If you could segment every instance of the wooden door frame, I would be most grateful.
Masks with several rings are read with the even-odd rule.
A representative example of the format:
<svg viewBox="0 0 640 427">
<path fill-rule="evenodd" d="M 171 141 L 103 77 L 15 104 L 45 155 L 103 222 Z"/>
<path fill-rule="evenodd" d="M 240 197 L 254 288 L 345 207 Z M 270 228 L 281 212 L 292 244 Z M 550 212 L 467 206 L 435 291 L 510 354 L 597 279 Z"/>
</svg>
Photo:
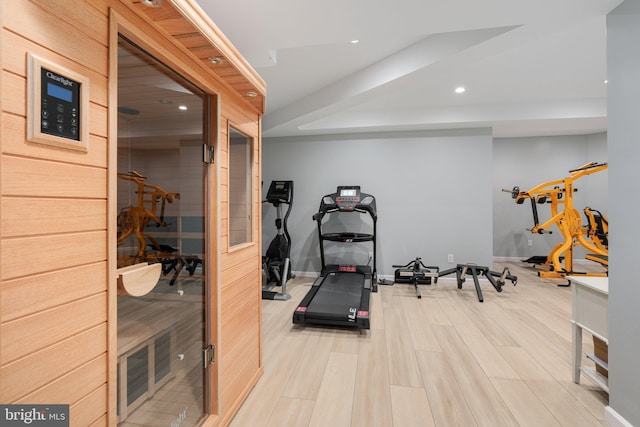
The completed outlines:
<svg viewBox="0 0 640 427">
<path fill-rule="evenodd" d="M 206 73 L 197 62 L 168 37 L 134 14 L 122 9 L 122 13 L 111 8 L 109 20 L 109 71 L 108 120 L 108 218 L 107 222 L 108 232 L 108 364 L 107 368 L 108 388 L 108 425 L 116 425 L 117 420 L 117 251 L 117 142 L 118 42 L 120 33 L 145 50 L 188 80 L 194 82 L 198 82 L 197 86 L 209 97 L 208 117 L 205 117 L 205 137 L 209 146 L 214 148 L 214 159 L 218 158 L 218 146 L 220 115 L 220 95 L 211 75 Z M 216 347 L 216 361 L 208 367 L 206 378 L 207 384 L 205 397 L 207 401 L 209 414 L 205 424 L 213 426 L 220 414 L 219 365 L 217 354 L 219 350 L 220 310 L 218 309 L 220 297 L 220 289 L 218 285 L 219 265 L 218 237 L 220 233 L 220 226 L 218 218 L 218 188 L 220 169 L 218 163 L 209 164 L 205 184 L 205 255 L 207 259 L 204 266 L 206 274 L 206 330 L 209 343 Z"/>
</svg>

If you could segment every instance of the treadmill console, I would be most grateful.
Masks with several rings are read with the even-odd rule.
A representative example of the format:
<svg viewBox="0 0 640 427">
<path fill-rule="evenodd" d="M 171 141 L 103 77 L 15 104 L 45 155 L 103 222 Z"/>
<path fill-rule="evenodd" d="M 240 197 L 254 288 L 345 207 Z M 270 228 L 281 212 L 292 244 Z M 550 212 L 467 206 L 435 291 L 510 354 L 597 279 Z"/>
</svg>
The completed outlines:
<svg viewBox="0 0 640 427">
<path fill-rule="evenodd" d="M 282 203 L 289 204 L 291 203 L 293 192 L 293 181 L 275 181 L 274 179 L 271 183 L 266 196 L 266 201 L 275 205 Z"/>
<path fill-rule="evenodd" d="M 357 205 L 359 205 L 361 201 L 360 186 L 338 186 L 336 194 L 336 205 L 340 211 L 353 211 Z"/>
<path fill-rule="evenodd" d="M 360 186 L 338 186 L 336 192 L 331 194 L 326 195 L 322 198 L 319 210 L 313 217 L 314 220 L 321 220 L 325 214 L 336 212 L 354 212 L 369 213 L 372 217 L 377 218 L 375 197 L 370 194 L 360 192 Z"/>
</svg>

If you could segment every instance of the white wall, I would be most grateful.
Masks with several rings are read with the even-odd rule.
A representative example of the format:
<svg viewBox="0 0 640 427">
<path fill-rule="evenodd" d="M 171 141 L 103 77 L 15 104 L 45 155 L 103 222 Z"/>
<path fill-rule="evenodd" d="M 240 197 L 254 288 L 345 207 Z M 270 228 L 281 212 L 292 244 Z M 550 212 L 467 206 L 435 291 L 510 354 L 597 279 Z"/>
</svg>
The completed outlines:
<svg viewBox="0 0 640 427">
<path fill-rule="evenodd" d="M 609 218 L 612 226 L 610 231 L 609 320 L 609 363 L 610 407 L 630 424 L 640 427 L 640 364 L 637 359 L 640 352 L 640 340 L 637 329 L 640 322 L 640 289 L 637 266 L 639 254 L 640 230 L 638 218 L 640 203 L 637 196 L 640 171 L 637 164 L 640 157 L 640 51 L 637 44 L 640 39 L 640 0 L 627 0 L 609 14 L 607 19 L 608 83 L 608 126 L 609 156 L 612 166 L 609 179 Z"/>
<path fill-rule="evenodd" d="M 300 272 L 318 272 L 320 268 L 319 247 L 316 224 L 311 217 L 317 212 L 322 196 L 335 192 L 338 185 L 361 185 L 361 191 L 375 195 L 378 206 L 378 274 L 393 275 L 393 264 L 406 263 L 418 256 L 428 265 L 436 265 L 444 269 L 452 267 L 457 263 L 473 262 L 479 265 L 492 266 L 492 139 L 489 129 L 474 130 L 327 136 L 298 138 L 265 138 L 263 142 L 263 197 L 272 179 L 293 180 L 295 185 L 293 209 L 289 221 L 289 230 L 292 237 L 292 270 Z M 348 247 L 327 246 L 327 263 L 351 261 L 366 263 L 370 246 L 361 244 Z M 265 250 L 275 233 L 273 222 L 275 209 L 271 205 L 263 204 L 263 241 Z M 447 254 L 454 254 L 454 264 L 447 263 Z M 347 220 L 353 225 L 360 226 L 351 218 Z M 338 252 L 342 260 L 331 257 Z"/>
<path fill-rule="evenodd" d="M 560 179 L 570 176 L 569 171 L 590 162 L 607 163 L 607 147 L 606 134 L 595 134 L 587 136 L 562 136 L 495 139 L 493 145 L 493 254 L 499 257 L 520 257 L 524 259 L 534 255 L 546 256 L 561 239 L 557 227 L 553 226 L 551 230 L 553 234 L 533 234 L 526 230 L 534 226 L 531 204 L 527 201 L 521 205 L 516 205 L 510 194 L 500 191 L 505 188 L 511 190 L 516 184 L 522 191 L 526 191 L 546 182 Z M 582 210 L 586 205 L 607 215 L 607 197 L 608 169 L 582 178 L 575 181 L 574 206 L 580 212 L 583 219 Z M 537 205 L 539 222 L 542 223 L 550 218 L 550 205 Z M 584 251 L 577 247 L 573 257 L 578 259 L 583 257 Z M 530 239 L 534 246 L 527 246 Z"/>
</svg>

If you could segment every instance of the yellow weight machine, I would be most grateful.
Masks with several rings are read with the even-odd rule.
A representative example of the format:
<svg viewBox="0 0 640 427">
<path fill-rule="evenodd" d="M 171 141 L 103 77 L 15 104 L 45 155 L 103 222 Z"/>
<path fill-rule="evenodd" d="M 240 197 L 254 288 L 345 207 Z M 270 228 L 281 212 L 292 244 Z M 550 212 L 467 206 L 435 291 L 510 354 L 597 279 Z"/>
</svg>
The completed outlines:
<svg viewBox="0 0 640 427">
<path fill-rule="evenodd" d="M 144 257 L 146 246 L 147 246 L 146 239 L 148 239 L 156 250 L 163 250 L 162 246 L 156 241 L 156 239 L 144 231 L 148 224 L 153 221 L 157 227 L 166 227 L 167 225 L 164 220 L 164 211 L 166 203 L 173 203 L 174 200 L 180 198 L 179 193 L 170 193 L 157 186 L 145 183 L 146 177 L 135 171 L 124 174 L 119 172 L 118 178 L 130 181 L 137 185 L 137 202 L 135 206 L 129 206 L 121 211 L 118 217 L 118 234 L 117 244 L 120 245 L 131 235 L 135 235 L 138 241 L 138 251 L 136 257 L 140 259 Z M 159 205 L 160 209 L 159 215 L 157 212 Z"/>
<path fill-rule="evenodd" d="M 151 223 L 155 223 L 156 227 L 164 227 L 168 225 L 164 220 L 164 212 L 166 203 L 171 203 L 180 198 L 180 194 L 175 192 L 168 192 L 158 186 L 146 184 L 146 177 L 135 171 L 127 173 L 119 173 L 118 178 L 136 183 L 137 189 L 137 201 L 135 206 L 129 206 L 121 210 L 118 216 L 118 232 L 117 245 L 122 245 L 132 234 L 137 238 L 138 246 L 137 253 L 132 257 L 118 257 L 118 268 L 144 261 L 153 263 L 158 262 L 162 264 L 162 273 L 166 276 L 169 272 L 175 271 L 169 283 L 172 287 L 185 266 L 190 276 L 194 274 L 199 264 L 203 262 L 197 255 L 182 255 L 179 250 L 168 245 L 161 244 L 151 235 L 143 231 Z M 155 253 L 147 253 L 147 239 Z"/>
<path fill-rule="evenodd" d="M 531 201 L 534 223 L 531 233 L 544 234 L 551 234 L 548 228 L 555 224 L 558 228 L 563 237 L 564 241 L 555 246 L 541 265 L 548 270 L 538 272 L 540 277 L 553 278 L 564 278 L 568 275 L 577 275 L 607 277 L 608 271 L 590 273 L 573 271 L 573 248 L 579 245 L 591 252 L 585 258 L 599 263 L 604 266 L 608 266 L 608 250 L 606 238 L 608 231 L 608 223 L 605 217 L 587 207 L 584 212 L 589 222 L 588 226 L 583 226 L 579 212 L 573 207 L 573 193 L 578 190 L 573 186 L 575 181 L 585 176 L 607 169 L 607 163 L 599 163 L 591 162 L 571 171 L 569 177 L 543 183 L 527 191 L 520 191 L 518 185 L 511 190 L 501 190 L 510 193 L 517 204 L 523 204 L 527 198 Z M 538 221 L 537 204 L 549 203 L 551 207 L 551 218 L 542 224 Z"/>
</svg>

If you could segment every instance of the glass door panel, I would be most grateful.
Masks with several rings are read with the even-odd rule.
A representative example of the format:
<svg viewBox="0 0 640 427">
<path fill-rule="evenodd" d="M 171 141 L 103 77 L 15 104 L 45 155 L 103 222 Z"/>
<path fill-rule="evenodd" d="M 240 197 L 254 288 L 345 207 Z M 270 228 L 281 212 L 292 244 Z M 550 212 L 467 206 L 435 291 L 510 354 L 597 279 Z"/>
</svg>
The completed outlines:
<svg viewBox="0 0 640 427">
<path fill-rule="evenodd" d="M 206 381 L 202 350 L 206 343 L 205 228 L 205 189 L 206 165 L 202 160 L 207 99 L 205 94 L 136 46 L 120 38 L 118 61 L 118 156 L 117 161 L 118 235 L 118 269 L 139 264 L 160 264 L 159 280 L 150 292 L 140 296 L 118 295 L 118 404 L 119 426 L 192 426 L 200 424 L 206 412 Z"/>
</svg>

